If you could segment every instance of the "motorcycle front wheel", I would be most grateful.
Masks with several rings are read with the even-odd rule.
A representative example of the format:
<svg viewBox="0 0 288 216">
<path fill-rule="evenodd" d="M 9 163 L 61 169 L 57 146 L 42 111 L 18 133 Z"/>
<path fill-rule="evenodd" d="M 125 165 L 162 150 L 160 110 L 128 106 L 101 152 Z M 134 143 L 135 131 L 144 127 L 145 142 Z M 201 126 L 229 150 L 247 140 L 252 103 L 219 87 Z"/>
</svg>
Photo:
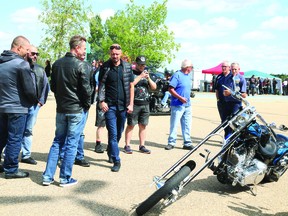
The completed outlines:
<svg viewBox="0 0 288 216">
<path fill-rule="evenodd" d="M 195 167 L 196 166 L 195 162 L 191 160 L 186 163 L 180 170 L 168 179 L 163 186 L 156 191 L 149 197 L 136 208 L 136 211 L 137 215 L 143 215 L 159 202 L 162 199 L 172 192 L 173 189 L 177 188 L 180 184 L 189 174 Z"/>
</svg>

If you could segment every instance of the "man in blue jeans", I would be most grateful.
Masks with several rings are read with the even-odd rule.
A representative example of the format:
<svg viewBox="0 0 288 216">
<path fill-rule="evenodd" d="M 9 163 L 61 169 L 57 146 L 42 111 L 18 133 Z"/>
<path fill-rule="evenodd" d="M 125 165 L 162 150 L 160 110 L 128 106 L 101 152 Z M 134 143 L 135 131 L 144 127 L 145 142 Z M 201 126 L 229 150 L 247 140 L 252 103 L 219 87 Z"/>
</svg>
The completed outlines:
<svg viewBox="0 0 288 216">
<path fill-rule="evenodd" d="M 192 62 L 186 59 L 182 62 L 181 66 L 181 70 L 174 73 L 170 80 L 169 87 L 169 91 L 171 94 L 171 108 L 170 127 L 170 131 L 168 139 L 168 144 L 165 148 L 165 150 L 170 150 L 174 148 L 176 144 L 177 132 L 177 128 L 180 121 L 181 126 L 183 141 L 183 149 L 189 150 L 193 149 L 192 143 L 190 135 L 191 131 L 192 115 L 190 95 L 191 87 L 192 83 L 191 82 L 191 72 L 193 68 Z"/>
<path fill-rule="evenodd" d="M 91 103 L 91 99 L 90 72 L 83 61 L 80 59 L 84 59 L 86 54 L 86 40 L 83 36 L 76 35 L 71 38 L 69 43 L 70 47 L 70 52 L 67 52 L 65 56 L 59 59 L 52 65 L 51 82 L 51 89 L 54 93 L 56 100 L 57 107 L 56 110 L 56 126 L 55 137 L 49 152 L 47 161 L 46 168 L 43 174 L 43 185 L 47 186 L 54 182 L 54 176 L 56 171 L 60 150 L 60 149 L 64 151 L 64 155 L 60 169 L 60 186 L 63 187 L 74 185 L 79 182 L 75 179 L 71 178 L 72 174 L 72 170 L 77 151 L 78 144 L 80 136 L 83 131 L 83 124 L 81 124 L 83 117 L 83 113 L 89 110 Z"/>
<path fill-rule="evenodd" d="M 90 167 L 90 163 L 84 159 L 84 140 L 85 136 L 84 131 L 86 123 L 88 116 L 88 111 L 86 110 L 84 110 L 81 121 L 79 127 L 81 127 L 82 133 L 81 131 L 80 137 L 78 142 L 77 153 L 76 155 L 74 164 L 77 165 L 84 167 Z M 80 60 L 84 61 L 86 70 L 89 74 L 90 71 L 90 86 L 92 90 L 93 93 L 91 95 L 91 104 L 92 104 L 94 99 L 93 96 L 94 91 L 93 82 L 93 69 L 90 63 L 87 62 L 82 59 Z M 58 166 L 61 167 L 61 164 L 63 160 L 64 156 L 65 149 L 65 145 L 63 145 L 63 149 L 60 150 L 59 158 L 58 162 Z"/>
<path fill-rule="evenodd" d="M 133 112 L 134 88 L 133 83 L 134 79 L 131 65 L 125 61 L 121 59 L 122 50 L 119 44 L 114 44 L 110 46 L 110 59 L 104 63 L 100 69 L 99 80 L 99 90 L 98 92 L 100 107 L 105 114 L 106 126 L 108 133 L 108 147 L 107 152 L 109 159 L 111 158 L 114 164 L 110 171 L 114 172 L 119 172 L 121 165 L 119 154 L 119 141 L 123 132 L 127 114 Z"/>
<path fill-rule="evenodd" d="M 5 172 L 5 179 L 20 178 L 24 178 L 29 176 L 29 173 L 18 170 L 19 164 L 18 158 L 21 148 L 21 144 L 23 136 L 29 106 L 30 107 L 37 102 L 35 83 L 35 76 L 31 72 L 29 64 L 24 58 L 30 50 L 30 43 L 28 39 L 22 36 L 17 36 L 12 42 L 10 50 L 5 50 L 0 57 L 0 133 L 0 160 L 3 149 L 5 148 L 5 154 L 3 168 L 0 164 L 0 172 Z"/>
<path fill-rule="evenodd" d="M 31 153 L 32 139 L 33 138 L 32 131 L 34 126 L 36 122 L 37 117 L 40 107 L 42 107 L 46 102 L 50 87 L 49 86 L 47 77 L 44 68 L 37 64 L 36 64 L 38 56 L 39 55 L 38 50 L 35 46 L 31 45 L 29 53 L 27 55 L 27 59 L 30 65 L 31 69 L 34 73 L 36 77 L 36 81 L 37 95 L 38 100 L 34 105 L 29 108 L 25 128 L 24 135 L 22 143 L 22 149 L 21 162 L 24 163 L 36 165 L 38 163 L 31 157 Z"/>
</svg>

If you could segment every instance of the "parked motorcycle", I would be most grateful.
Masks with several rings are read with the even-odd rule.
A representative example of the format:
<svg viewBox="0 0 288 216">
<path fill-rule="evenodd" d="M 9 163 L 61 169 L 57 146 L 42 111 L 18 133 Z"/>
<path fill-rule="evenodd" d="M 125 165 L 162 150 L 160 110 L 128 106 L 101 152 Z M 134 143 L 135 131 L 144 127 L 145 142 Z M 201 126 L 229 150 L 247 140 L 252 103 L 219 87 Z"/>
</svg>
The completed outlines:
<svg viewBox="0 0 288 216">
<path fill-rule="evenodd" d="M 168 83 L 166 80 L 159 78 L 158 77 L 155 81 L 155 82 L 157 86 L 156 90 L 149 90 L 150 98 L 150 115 L 170 115 L 170 110 L 171 112 L 170 105 L 170 98 L 168 98 L 167 103 L 167 104 L 164 108 L 161 104 L 161 101 L 164 96 L 165 90 L 166 88 L 168 91 Z"/>
<path fill-rule="evenodd" d="M 171 108 L 170 107 L 170 96 L 167 101 L 167 105 L 163 107 L 161 104 L 161 101 L 163 98 L 166 90 L 168 92 L 169 82 L 164 79 L 158 78 L 154 80 L 158 88 L 155 90 L 149 90 L 150 98 L 150 104 L 149 102 L 150 108 L 150 115 L 170 115 Z M 191 90 L 190 97 L 193 98 L 195 97 L 195 93 Z"/>
<path fill-rule="evenodd" d="M 275 132 L 259 113 L 257 113 L 255 107 L 251 106 L 247 100 L 241 97 L 240 92 L 235 92 L 225 86 L 224 87 L 230 91 L 232 96 L 237 99 L 243 101 L 244 107 L 238 111 L 217 127 L 210 133 L 197 145 L 160 176 L 153 177 L 153 182 L 158 189 L 135 209 L 138 215 L 143 215 L 159 202 L 163 199 L 162 204 L 164 207 L 176 201 L 179 197 L 182 190 L 206 168 L 212 170 L 217 179 L 221 183 L 234 186 L 238 185 L 249 188 L 253 195 L 257 195 L 257 185 L 261 182 L 277 182 L 281 176 L 285 173 L 288 167 L 288 137 L 281 134 L 276 134 Z M 220 137 L 222 145 L 212 152 L 204 147 L 212 137 Z M 233 131 L 230 137 L 225 139 L 224 134 L 225 127 L 231 127 Z M 194 160 L 203 161 L 195 170 L 196 164 Z M 200 150 L 199 158 L 196 158 L 195 152 Z M 188 158 L 193 154 L 194 161 Z"/>
</svg>

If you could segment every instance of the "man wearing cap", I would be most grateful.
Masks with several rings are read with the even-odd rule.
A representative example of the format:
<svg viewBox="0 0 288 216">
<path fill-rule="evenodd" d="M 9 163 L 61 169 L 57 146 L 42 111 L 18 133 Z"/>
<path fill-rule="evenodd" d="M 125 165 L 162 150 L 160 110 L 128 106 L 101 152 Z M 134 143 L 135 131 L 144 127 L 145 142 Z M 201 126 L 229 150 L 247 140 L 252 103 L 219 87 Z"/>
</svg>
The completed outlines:
<svg viewBox="0 0 288 216">
<path fill-rule="evenodd" d="M 108 147 L 107 151 L 110 162 L 112 160 L 114 164 L 110 171 L 114 172 L 118 172 L 121 166 L 119 154 L 119 148 L 118 144 L 121 138 L 122 133 L 124 129 L 127 113 L 132 113 L 133 109 L 134 93 L 134 87 L 133 83 L 134 79 L 131 65 L 125 61 L 121 60 L 122 50 L 119 44 L 114 44 L 110 46 L 110 59 L 104 63 L 100 69 L 99 76 L 99 88 L 98 95 L 99 99 L 100 107 L 105 114 L 106 126 L 108 133 Z"/>
<path fill-rule="evenodd" d="M 146 56 L 141 55 L 136 58 L 136 67 L 133 71 L 134 79 L 133 86 L 134 84 L 134 103 L 133 112 L 130 114 L 128 114 L 127 122 L 127 126 L 125 132 L 125 143 L 124 152 L 128 154 L 132 154 L 132 151 L 130 147 L 130 143 L 134 127 L 137 123 L 139 127 L 139 142 L 140 140 L 139 151 L 142 153 L 150 154 L 152 152 L 145 147 L 146 130 L 146 126 L 148 125 L 150 109 L 149 108 L 149 93 L 148 89 L 150 88 L 154 91 L 157 87 L 156 83 L 150 78 L 149 73 L 145 70 L 146 62 Z"/>
<path fill-rule="evenodd" d="M 169 87 L 169 91 L 171 94 L 171 106 L 170 129 L 170 133 L 168 139 L 168 144 L 165 148 L 166 150 L 170 150 L 174 148 L 176 144 L 177 132 L 177 128 L 180 121 L 181 125 L 183 140 L 183 149 L 189 150 L 193 149 L 192 143 L 190 135 L 191 131 L 192 115 L 190 93 L 192 85 L 191 78 L 191 72 L 193 68 L 192 62 L 186 59 L 182 62 L 181 66 L 181 70 L 174 73 L 170 80 Z"/>
</svg>

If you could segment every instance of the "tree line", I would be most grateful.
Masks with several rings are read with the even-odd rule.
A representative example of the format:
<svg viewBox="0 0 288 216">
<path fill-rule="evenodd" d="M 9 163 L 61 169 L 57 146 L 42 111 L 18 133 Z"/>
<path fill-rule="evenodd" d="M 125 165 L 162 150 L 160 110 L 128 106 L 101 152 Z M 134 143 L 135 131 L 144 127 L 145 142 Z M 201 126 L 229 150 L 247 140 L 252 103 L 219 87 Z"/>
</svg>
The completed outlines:
<svg viewBox="0 0 288 216">
<path fill-rule="evenodd" d="M 123 53 L 130 61 L 134 61 L 138 55 L 146 55 L 148 57 L 148 63 L 149 67 L 154 68 L 164 67 L 164 63 L 170 63 L 175 57 L 175 53 L 180 49 L 180 44 L 176 43 L 174 37 L 174 33 L 168 30 L 168 28 L 165 24 L 165 20 L 167 16 L 167 0 L 153 2 L 150 6 L 136 5 L 134 1 L 132 0 L 127 4 L 124 10 L 119 10 L 112 16 L 103 21 L 99 14 L 94 14 L 92 4 L 87 0 L 41 0 L 41 4 L 43 13 L 39 17 L 39 21 L 43 24 L 44 36 L 39 47 L 42 60 L 49 59 L 53 62 L 64 55 L 69 50 L 68 43 L 71 36 L 78 34 L 86 36 L 88 44 L 87 57 L 87 61 L 92 61 L 92 59 L 101 60 L 106 60 L 109 58 L 108 51 L 111 44 L 116 43 L 122 45 Z"/>
</svg>

